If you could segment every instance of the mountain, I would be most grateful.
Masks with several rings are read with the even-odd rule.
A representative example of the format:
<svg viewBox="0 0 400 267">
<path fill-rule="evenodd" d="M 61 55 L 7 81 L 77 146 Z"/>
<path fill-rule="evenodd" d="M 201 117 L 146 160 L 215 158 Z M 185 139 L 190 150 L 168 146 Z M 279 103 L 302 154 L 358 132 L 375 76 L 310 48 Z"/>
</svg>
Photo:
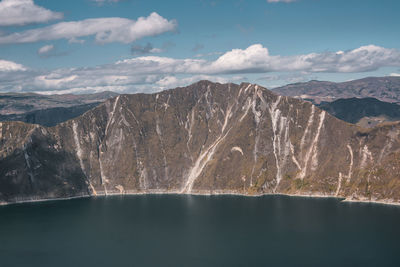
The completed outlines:
<svg viewBox="0 0 400 267">
<path fill-rule="evenodd" d="M 6 93 L 0 94 L 0 115 L 4 115 L 19 114 L 28 113 L 33 111 L 53 108 L 60 107 L 69 107 L 92 103 L 96 103 L 103 102 L 108 99 L 116 96 L 119 94 L 112 92 L 102 92 L 98 93 L 92 94 L 75 95 L 71 94 L 55 95 L 45 95 L 30 93 Z"/>
<path fill-rule="evenodd" d="M 76 117 L 95 107 L 101 103 L 95 102 L 93 103 L 80 105 L 69 107 L 61 107 L 51 108 L 39 110 L 35 110 L 30 112 L 18 114 L 0 115 L 0 121 L 20 121 L 33 124 L 38 124 L 49 127 L 54 126 L 60 123 Z"/>
<path fill-rule="evenodd" d="M 370 129 L 364 129 L 337 119 L 309 102 L 276 94 L 255 84 L 223 84 L 201 81 L 186 87 L 173 89 L 154 94 L 119 95 L 76 118 L 50 128 L 19 122 L 0 122 L 0 200 L 4 203 L 41 199 L 114 194 L 178 193 L 183 194 L 242 194 L 246 195 L 279 194 L 335 196 L 353 199 L 386 201 L 392 203 L 400 201 L 400 123 L 389 123 Z"/>
<path fill-rule="evenodd" d="M 388 121 L 393 121 L 400 120 L 400 105 L 397 104 L 380 101 L 374 98 L 350 98 L 346 99 L 339 99 L 332 102 L 325 102 L 317 106 L 326 111 L 332 115 L 338 118 L 347 122 L 357 124 L 363 127 L 373 127 L 380 123 Z"/>
<path fill-rule="evenodd" d="M 313 103 L 319 103 L 322 101 L 330 102 L 340 98 L 361 98 L 372 97 L 385 102 L 400 103 L 400 77 L 369 77 L 367 78 L 339 83 L 320 81 L 315 81 L 315 80 L 303 83 L 290 84 L 282 87 L 276 88 L 272 91 L 282 95 L 311 100 Z"/>
</svg>

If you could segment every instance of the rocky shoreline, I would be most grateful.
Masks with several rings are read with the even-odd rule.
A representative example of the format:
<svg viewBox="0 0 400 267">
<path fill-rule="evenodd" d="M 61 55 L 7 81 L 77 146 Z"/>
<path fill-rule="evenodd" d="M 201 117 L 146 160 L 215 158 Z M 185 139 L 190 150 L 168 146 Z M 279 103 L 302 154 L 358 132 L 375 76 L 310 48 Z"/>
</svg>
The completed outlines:
<svg viewBox="0 0 400 267">
<path fill-rule="evenodd" d="M 400 206 L 400 202 L 394 202 L 393 200 L 387 199 L 375 200 L 348 198 L 338 196 L 321 194 L 291 194 L 279 193 L 245 194 L 238 192 L 229 190 L 225 191 L 221 191 L 219 190 L 211 192 L 207 191 L 201 191 L 190 193 L 180 193 L 179 191 L 157 190 L 151 190 L 147 192 L 134 191 L 130 191 L 122 193 L 118 192 L 108 192 L 107 194 L 103 194 L 103 192 L 100 192 L 96 195 L 84 195 L 67 197 L 55 198 L 36 198 L 21 200 L 10 202 L 0 202 L 0 206 L 3 206 L 16 204 L 33 203 L 68 200 L 86 198 L 92 198 L 114 196 L 123 196 L 156 195 L 182 195 L 205 196 L 221 196 L 228 195 L 233 196 L 252 197 L 275 196 L 284 196 L 298 198 L 314 198 L 318 199 L 325 198 L 332 198 L 337 199 L 344 203 L 354 203 L 377 204 L 395 206 Z"/>
</svg>

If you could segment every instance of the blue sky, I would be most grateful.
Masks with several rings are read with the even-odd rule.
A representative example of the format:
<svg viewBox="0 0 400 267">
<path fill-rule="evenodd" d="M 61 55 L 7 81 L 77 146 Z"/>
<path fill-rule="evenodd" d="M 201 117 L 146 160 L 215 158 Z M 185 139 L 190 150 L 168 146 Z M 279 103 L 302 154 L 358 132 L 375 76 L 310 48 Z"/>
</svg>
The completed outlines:
<svg viewBox="0 0 400 267">
<path fill-rule="evenodd" d="M 150 92 L 189 84 L 199 79 L 208 79 L 221 82 L 254 82 L 270 88 L 289 83 L 314 79 L 336 81 L 343 81 L 370 76 L 400 75 L 400 15 L 400 1 L 394 0 L 348 0 L 344 1 L 336 0 L 219 0 L 166 1 L 146 0 L 73 0 L 65 1 L 43 0 L 1 0 L 0 5 L 0 91 L 30 91 L 48 93 L 78 93 L 111 90 L 122 92 Z"/>
</svg>

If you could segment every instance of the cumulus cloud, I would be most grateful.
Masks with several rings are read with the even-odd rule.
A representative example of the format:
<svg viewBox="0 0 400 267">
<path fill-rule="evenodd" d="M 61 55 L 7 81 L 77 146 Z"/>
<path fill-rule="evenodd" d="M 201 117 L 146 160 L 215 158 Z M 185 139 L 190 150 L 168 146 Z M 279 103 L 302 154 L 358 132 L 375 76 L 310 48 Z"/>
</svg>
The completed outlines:
<svg viewBox="0 0 400 267">
<path fill-rule="evenodd" d="M 131 49 L 131 53 L 134 55 L 142 55 L 154 53 L 161 53 L 163 50 L 159 48 L 154 48 L 152 44 L 151 43 L 147 43 L 145 46 L 138 44 L 132 45 Z"/>
<path fill-rule="evenodd" d="M 301 80 L 303 75 L 309 77 L 314 73 L 324 72 L 329 73 L 341 73 L 373 71 L 383 67 L 400 67 L 400 51 L 372 45 L 364 46 L 352 50 L 344 51 L 316 53 L 289 56 L 273 55 L 266 48 L 259 44 L 255 44 L 245 49 L 234 49 L 225 53 L 214 60 L 199 59 L 193 58 L 180 59 L 154 56 L 140 56 L 118 61 L 114 63 L 92 67 L 80 68 L 58 69 L 50 72 L 29 70 L 12 72 L 0 72 L 0 91 L 17 91 L 22 89 L 26 91 L 65 92 L 94 92 L 104 90 L 110 90 L 122 92 L 147 92 L 189 84 L 197 80 L 206 79 L 221 82 L 232 81 L 235 75 L 240 75 L 263 73 L 275 75 L 275 73 L 288 73 L 287 76 L 264 76 L 264 80 L 282 79 L 287 80 Z M 8 63 L 3 69 L 11 69 L 12 64 Z M 24 68 L 21 64 L 13 69 Z M 246 80 L 241 75 L 238 80 Z"/>
<path fill-rule="evenodd" d="M 47 22 L 52 20 L 63 19 L 63 14 L 59 12 L 54 12 L 34 4 L 33 0 L 2 0 L 0 3 L 0 26 L 17 26 L 30 24 Z"/>
<path fill-rule="evenodd" d="M 0 72 L 4 72 L 19 71 L 23 71 L 28 70 L 22 65 L 11 61 L 3 60 L 0 59 Z"/>
<path fill-rule="evenodd" d="M 112 18 L 100 18 L 88 19 L 80 21 L 62 22 L 46 27 L 19 32 L 14 33 L 0 37 L 0 44 L 23 43 L 28 43 L 51 40 L 66 39 L 75 42 L 81 37 L 94 36 L 97 43 L 109 43 L 114 42 L 129 43 L 145 37 L 158 35 L 166 32 L 175 30 L 177 26 L 176 20 L 168 20 L 154 12 L 147 17 L 141 17 L 136 20 L 116 17 Z"/>
<path fill-rule="evenodd" d="M 300 55 L 290 56 L 271 55 L 268 50 L 260 44 L 256 44 L 244 49 L 234 49 L 222 55 L 214 61 L 209 61 L 202 59 L 178 59 L 152 56 L 140 57 L 118 61 L 116 65 L 123 65 L 128 68 L 135 68 L 144 73 L 154 72 L 161 73 L 190 73 L 213 74 L 254 73 L 281 72 L 299 71 L 314 72 L 337 72 L 341 73 L 373 71 L 381 67 L 396 66 L 400 66 L 400 51 L 396 49 L 389 49 L 373 45 L 363 46 L 354 50 L 334 52 L 313 53 Z"/>
<path fill-rule="evenodd" d="M 400 77 L 400 73 L 392 73 L 388 76 L 395 77 Z"/>
</svg>

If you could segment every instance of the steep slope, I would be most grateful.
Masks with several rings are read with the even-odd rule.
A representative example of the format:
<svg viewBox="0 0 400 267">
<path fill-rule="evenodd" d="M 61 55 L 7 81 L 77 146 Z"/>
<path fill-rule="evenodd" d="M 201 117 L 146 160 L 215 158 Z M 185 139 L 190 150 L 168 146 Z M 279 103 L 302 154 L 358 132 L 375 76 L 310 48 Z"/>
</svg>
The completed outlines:
<svg viewBox="0 0 400 267">
<path fill-rule="evenodd" d="M 400 120 L 400 105 L 392 103 L 383 102 L 378 100 L 374 98 L 350 98 L 346 99 L 339 99 L 332 102 L 325 102 L 317 107 L 326 111 L 332 115 L 340 119 L 350 123 L 361 123 L 368 119 L 371 124 L 359 125 L 365 127 L 370 127 L 375 126 L 374 123 L 376 121 L 393 121 Z M 364 118 L 364 120 L 359 121 Z"/>
<path fill-rule="evenodd" d="M 4 115 L 0 115 L 0 121 L 19 121 L 34 124 L 38 124 L 49 127 L 54 126 L 60 123 L 79 116 L 89 110 L 99 105 L 99 101 L 94 103 L 80 105 L 69 107 L 60 107 L 44 109 L 32 111 L 27 113 L 17 114 Z"/>
<path fill-rule="evenodd" d="M 312 100 L 315 103 L 320 103 L 321 101 L 325 101 L 329 102 L 341 98 L 362 98 L 371 97 L 376 98 L 382 101 L 394 103 L 400 103 L 400 77 L 369 77 L 367 78 L 339 83 L 320 81 L 312 81 L 301 83 L 290 84 L 282 87 L 276 88 L 272 91 L 282 95 Z"/>
<path fill-rule="evenodd" d="M 336 196 L 397 202 L 400 198 L 399 124 L 390 124 L 368 130 L 364 130 L 335 118 L 308 102 L 278 95 L 254 84 L 221 84 L 202 81 L 187 87 L 169 90 L 156 94 L 121 95 L 74 119 L 51 128 L 12 122 L 1 123 L 0 150 L 0 199 L 4 202 L 41 198 L 134 193 L 170 193 L 215 194 L 219 193 L 252 194 L 276 193 Z"/>
</svg>

